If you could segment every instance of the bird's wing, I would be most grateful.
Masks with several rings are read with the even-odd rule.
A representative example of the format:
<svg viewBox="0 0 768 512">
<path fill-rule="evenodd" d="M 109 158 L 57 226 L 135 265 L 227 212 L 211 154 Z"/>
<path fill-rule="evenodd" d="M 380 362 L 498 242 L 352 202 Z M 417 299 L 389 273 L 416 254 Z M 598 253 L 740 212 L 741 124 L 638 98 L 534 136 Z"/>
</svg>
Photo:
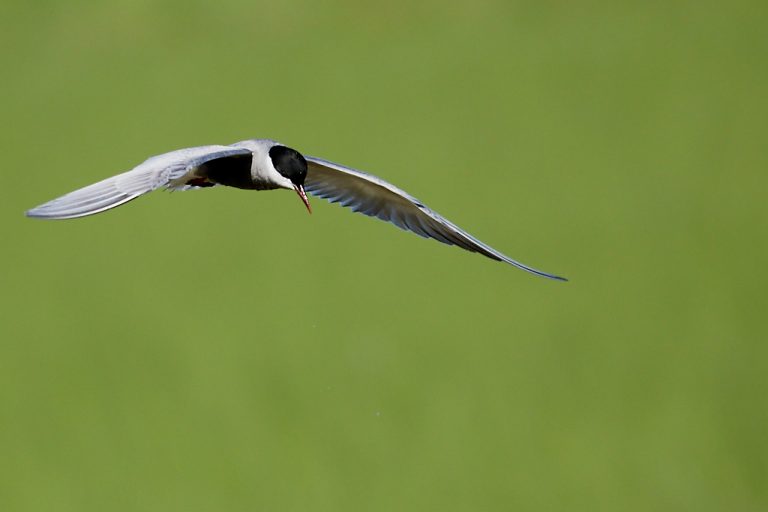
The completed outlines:
<svg viewBox="0 0 768 512">
<path fill-rule="evenodd" d="M 427 238 L 431 238 L 450 245 L 456 245 L 471 252 L 477 252 L 495 260 L 505 262 L 537 275 L 565 282 L 564 278 L 537 270 L 514 260 L 490 247 L 427 207 L 411 195 L 378 177 L 325 160 L 313 157 L 306 157 L 308 164 L 308 171 L 304 186 L 307 192 L 358 212 L 390 222 L 401 228 Z"/>
<path fill-rule="evenodd" d="M 211 145 L 178 150 L 152 157 L 131 170 L 69 193 L 26 212 L 27 216 L 48 219 L 67 219 L 96 214 L 123 204 L 144 194 L 162 187 L 183 190 L 194 187 L 194 178 L 204 178 L 206 164 L 225 162 L 237 167 L 246 166 L 250 169 L 252 153 L 248 149 Z"/>
</svg>

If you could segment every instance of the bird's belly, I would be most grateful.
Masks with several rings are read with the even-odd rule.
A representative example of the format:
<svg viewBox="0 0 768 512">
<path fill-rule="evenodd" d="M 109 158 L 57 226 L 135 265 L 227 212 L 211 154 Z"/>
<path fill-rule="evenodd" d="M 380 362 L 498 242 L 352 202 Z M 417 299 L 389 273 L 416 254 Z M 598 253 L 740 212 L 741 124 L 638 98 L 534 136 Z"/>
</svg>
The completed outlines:
<svg viewBox="0 0 768 512">
<path fill-rule="evenodd" d="M 267 176 L 265 176 L 252 169 L 249 159 L 244 158 L 239 161 L 234 161 L 230 158 L 228 161 L 221 163 L 215 161 L 207 163 L 202 171 L 206 178 L 212 182 L 218 184 L 231 187 L 249 190 L 269 190 L 279 188 L 277 184 Z"/>
<path fill-rule="evenodd" d="M 271 190 L 279 188 L 278 186 L 271 182 L 260 180 L 259 181 L 258 177 L 252 179 L 252 181 L 246 186 L 238 186 L 238 188 L 248 189 L 253 190 Z"/>
<path fill-rule="evenodd" d="M 252 159 L 251 155 L 245 155 L 241 156 L 237 155 L 226 159 L 220 159 L 207 162 L 200 167 L 199 174 L 212 183 L 243 189 L 260 189 L 258 185 L 253 181 L 251 170 L 251 165 Z"/>
</svg>

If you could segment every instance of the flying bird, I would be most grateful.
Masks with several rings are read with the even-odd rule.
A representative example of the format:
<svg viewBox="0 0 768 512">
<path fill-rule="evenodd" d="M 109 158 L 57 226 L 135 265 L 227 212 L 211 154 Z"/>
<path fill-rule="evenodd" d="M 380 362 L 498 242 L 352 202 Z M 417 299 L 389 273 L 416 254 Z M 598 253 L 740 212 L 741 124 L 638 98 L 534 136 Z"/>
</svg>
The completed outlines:
<svg viewBox="0 0 768 512">
<path fill-rule="evenodd" d="M 267 139 L 251 139 L 226 146 L 214 145 L 181 149 L 152 157 L 131 170 L 69 193 L 26 212 L 26 216 L 45 219 L 67 219 L 88 216 L 119 206 L 156 189 L 184 190 L 211 187 L 219 185 L 251 190 L 289 189 L 295 192 L 311 214 L 307 193 L 373 217 L 390 222 L 402 229 L 500 261 L 505 262 L 528 272 L 551 279 L 565 281 L 565 278 L 537 270 L 512 259 L 485 244 L 432 210 L 411 195 L 378 177 L 316 157 L 306 156 L 276 141 Z"/>
</svg>

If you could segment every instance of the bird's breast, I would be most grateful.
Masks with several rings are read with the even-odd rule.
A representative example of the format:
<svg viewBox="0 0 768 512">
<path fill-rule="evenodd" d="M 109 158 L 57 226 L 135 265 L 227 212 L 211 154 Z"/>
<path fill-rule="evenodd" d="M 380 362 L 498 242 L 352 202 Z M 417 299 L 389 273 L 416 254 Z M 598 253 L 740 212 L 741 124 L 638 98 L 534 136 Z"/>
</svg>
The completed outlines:
<svg viewBox="0 0 768 512">
<path fill-rule="evenodd" d="M 210 181 L 219 184 L 236 188 L 253 189 L 252 171 L 251 173 L 253 159 L 251 154 L 231 156 L 225 159 L 215 159 L 205 163 L 201 166 L 200 173 Z"/>
</svg>

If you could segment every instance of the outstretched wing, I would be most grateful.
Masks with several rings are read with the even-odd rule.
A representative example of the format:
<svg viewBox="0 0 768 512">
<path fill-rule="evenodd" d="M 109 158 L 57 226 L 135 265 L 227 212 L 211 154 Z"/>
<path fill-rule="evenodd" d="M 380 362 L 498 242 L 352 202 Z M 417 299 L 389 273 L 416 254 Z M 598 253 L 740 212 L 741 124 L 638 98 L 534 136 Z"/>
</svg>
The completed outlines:
<svg viewBox="0 0 768 512">
<path fill-rule="evenodd" d="M 206 167 L 214 164 L 230 165 L 239 169 L 243 168 L 250 169 L 252 154 L 248 149 L 211 145 L 178 150 L 152 157 L 131 170 L 69 193 L 26 212 L 27 216 L 48 219 L 66 219 L 87 216 L 108 210 L 132 200 L 144 194 L 162 187 L 184 190 L 195 187 L 196 183 L 205 183 Z"/>
<path fill-rule="evenodd" d="M 404 191 L 378 177 L 325 160 L 313 157 L 307 157 L 308 171 L 304 186 L 307 192 L 358 212 L 392 223 L 402 229 L 413 232 L 423 237 L 431 238 L 449 245 L 455 245 L 472 252 L 477 252 L 497 261 L 502 261 L 537 275 L 565 282 L 565 278 L 537 270 L 512 259 L 483 243 L 432 210 Z"/>
</svg>

